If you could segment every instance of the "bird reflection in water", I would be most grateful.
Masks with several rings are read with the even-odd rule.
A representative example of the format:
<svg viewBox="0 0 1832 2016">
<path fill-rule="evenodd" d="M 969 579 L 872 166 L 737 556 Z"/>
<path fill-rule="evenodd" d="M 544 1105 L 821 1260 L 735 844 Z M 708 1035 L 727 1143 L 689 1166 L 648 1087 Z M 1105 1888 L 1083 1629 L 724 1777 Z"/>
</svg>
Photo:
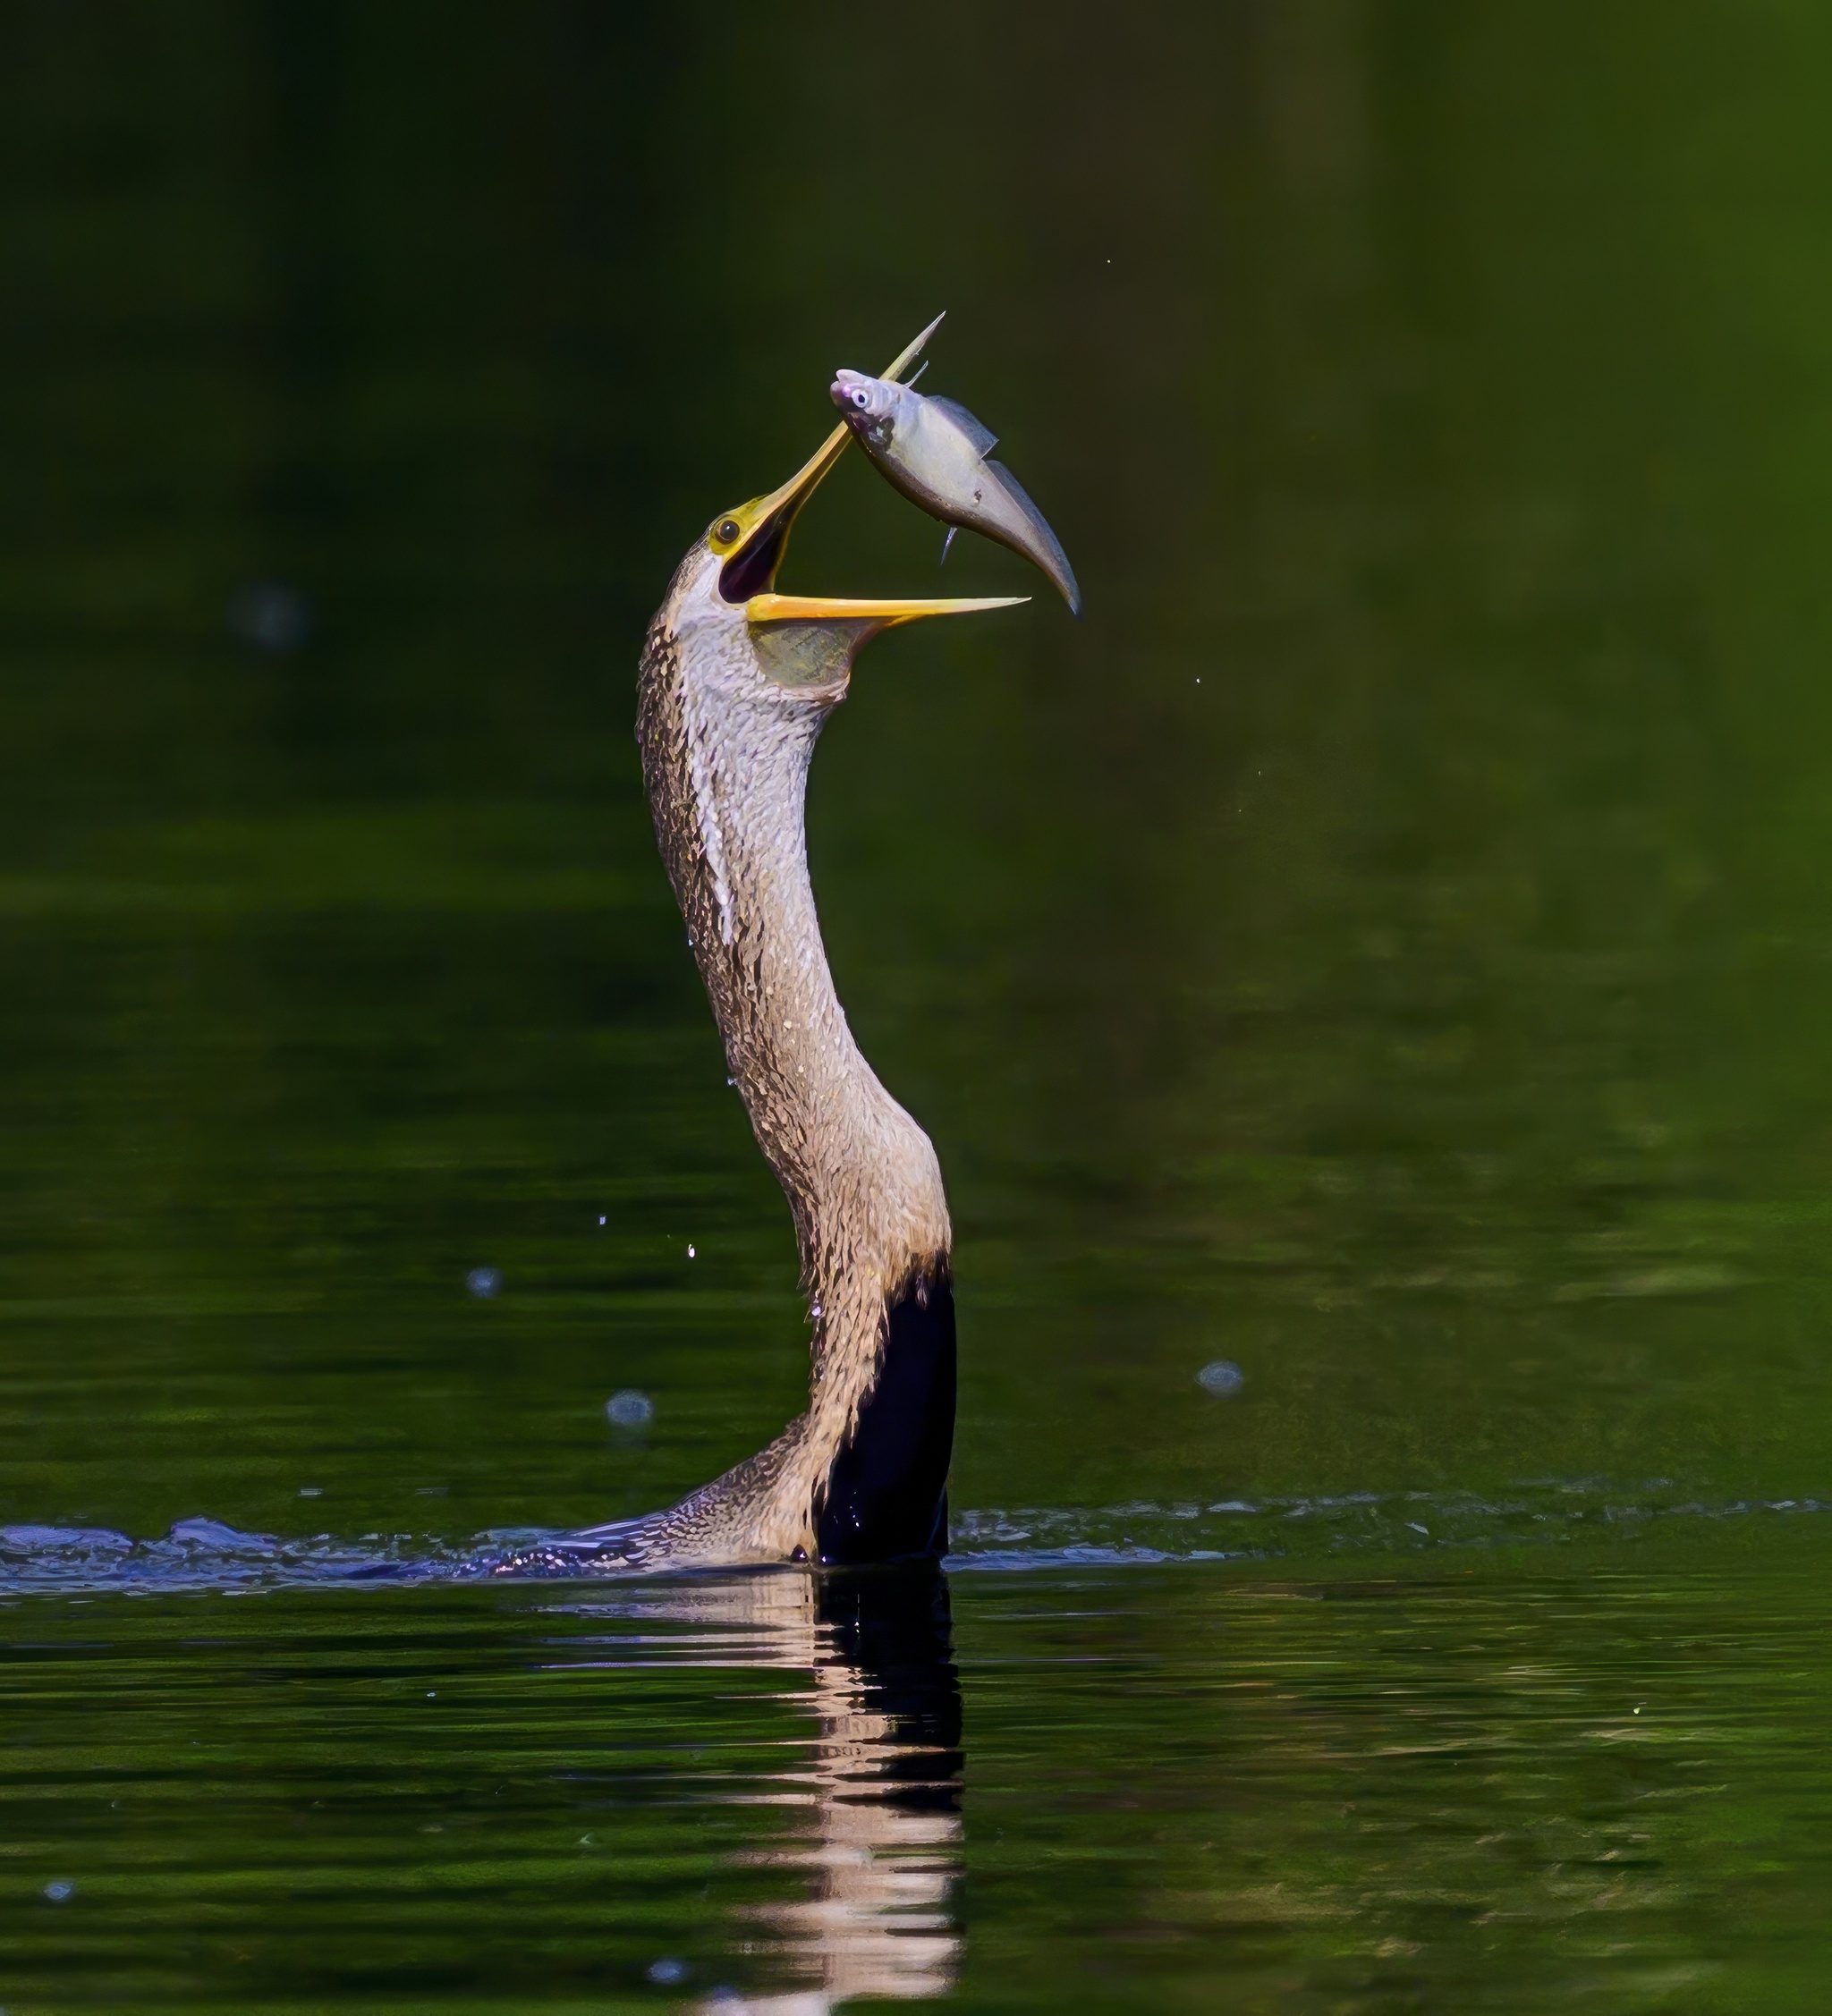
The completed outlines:
<svg viewBox="0 0 1832 2016">
<path fill-rule="evenodd" d="M 769 1955 L 776 1978 L 793 1984 L 748 1995 L 720 1988 L 682 2005 L 702 2016 L 825 2016 L 854 1998 L 925 1999 L 945 1995 L 955 1986 L 962 1941 L 950 1908 L 961 1844 L 961 1698 L 953 1655 L 946 1578 L 933 1563 L 820 1575 L 771 1571 L 656 1589 L 617 1613 L 692 1628 L 681 1650 L 693 1664 L 802 1670 L 810 1684 L 786 1698 L 805 1707 L 814 1721 L 806 1761 L 773 1776 L 773 1790 L 740 1795 L 785 1808 L 784 1832 L 768 1846 L 742 1851 L 739 1863 L 802 1874 L 802 1896 L 741 1907 L 734 1944 L 752 1955 Z"/>
</svg>

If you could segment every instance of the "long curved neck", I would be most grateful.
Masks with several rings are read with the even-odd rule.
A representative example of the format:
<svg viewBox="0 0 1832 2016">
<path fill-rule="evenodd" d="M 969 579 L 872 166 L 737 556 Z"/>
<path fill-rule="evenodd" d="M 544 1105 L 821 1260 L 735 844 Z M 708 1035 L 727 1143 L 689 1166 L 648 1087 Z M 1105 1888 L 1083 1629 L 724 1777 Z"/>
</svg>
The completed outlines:
<svg viewBox="0 0 1832 2016">
<path fill-rule="evenodd" d="M 691 851 L 676 888 L 734 1079 L 759 1142 L 790 1202 L 810 1289 L 832 1289 L 838 1273 L 859 1260 L 886 1258 L 879 1207 L 906 1189 L 910 1161 L 925 1159 L 913 1124 L 890 1100 L 858 1048 L 834 987 L 807 870 L 803 812 L 808 770 L 822 716 L 812 708 L 785 710 L 729 700 L 716 713 L 684 695 Z"/>
<path fill-rule="evenodd" d="M 648 782 L 663 853 L 735 1080 L 761 1148 L 789 1198 L 807 1284 L 817 1298 L 861 1267 L 889 1294 L 916 1264 L 946 1254 L 949 1231 L 938 1167 L 926 1135 L 882 1087 L 853 1040 L 825 955 L 806 860 L 804 807 L 810 760 L 832 699 L 734 690 L 723 681 L 688 677 L 679 648 L 664 640 L 646 661 L 641 730 Z"/>
<path fill-rule="evenodd" d="M 828 970 L 807 868 L 803 809 L 810 761 L 824 719 L 844 687 L 792 693 L 761 678 L 741 629 L 703 627 L 683 637 L 658 617 L 643 656 L 638 732 L 660 847 L 736 1081 L 757 1137 L 792 1207 L 813 1326 L 811 1405 L 798 1430 L 796 1471 L 808 1470 L 816 1497 L 832 1494 L 835 1467 L 862 1437 L 861 1419 L 890 1376 L 898 1309 L 911 1298 L 946 1292 L 950 1229 L 938 1165 L 927 1136 L 882 1087 L 853 1040 Z M 952 1423 L 952 1309 L 949 1303 L 946 1413 Z"/>
</svg>

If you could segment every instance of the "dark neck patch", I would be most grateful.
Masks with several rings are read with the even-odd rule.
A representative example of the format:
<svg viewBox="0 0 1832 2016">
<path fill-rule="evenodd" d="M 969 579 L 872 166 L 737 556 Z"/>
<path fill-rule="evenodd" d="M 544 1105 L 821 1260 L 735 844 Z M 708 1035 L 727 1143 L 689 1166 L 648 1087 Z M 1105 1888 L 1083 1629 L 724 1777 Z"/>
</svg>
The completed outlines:
<svg viewBox="0 0 1832 2016">
<path fill-rule="evenodd" d="M 952 1453 L 956 1380 L 955 1321 L 949 1273 L 945 1260 L 928 1275 L 919 1274 L 887 1309 L 882 1363 L 877 1381 L 861 1406 L 855 1429 L 834 1461 L 816 1527 L 820 1559 L 827 1564 L 861 1564 L 943 1554 L 947 1547 L 946 1485 Z"/>
</svg>

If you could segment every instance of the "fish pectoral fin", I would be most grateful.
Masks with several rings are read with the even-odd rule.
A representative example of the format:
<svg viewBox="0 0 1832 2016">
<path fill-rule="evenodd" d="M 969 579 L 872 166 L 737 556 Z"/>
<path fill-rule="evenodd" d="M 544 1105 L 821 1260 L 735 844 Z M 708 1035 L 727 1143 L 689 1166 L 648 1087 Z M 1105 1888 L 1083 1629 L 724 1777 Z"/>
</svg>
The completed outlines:
<svg viewBox="0 0 1832 2016">
<path fill-rule="evenodd" d="M 975 415 L 958 402 L 941 395 L 936 395 L 928 399 L 928 406 L 946 417 L 965 434 L 975 449 L 983 456 L 996 445 L 997 438 Z"/>
<path fill-rule="evenodd" d="M 938 564 L 945 564 L 950 549 L 959 527 L 954 525 L 949 525 L 946 534 Z"/>
</svg>

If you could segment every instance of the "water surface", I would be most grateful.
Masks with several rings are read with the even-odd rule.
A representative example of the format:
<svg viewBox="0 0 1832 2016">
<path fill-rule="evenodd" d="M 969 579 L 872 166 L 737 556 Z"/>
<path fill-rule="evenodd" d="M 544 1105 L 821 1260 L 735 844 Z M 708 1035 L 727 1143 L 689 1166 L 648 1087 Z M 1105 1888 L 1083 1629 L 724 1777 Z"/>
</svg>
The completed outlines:
<svg viewBox="0 0 1832 2016">
<path fill-rule="evenodd" d="M 1832 30 L 1809 9 L 1313 5 L 763 14 L 294 6 L 19 10 L 0 23 L 0 1995 L 8 2010 L 660 2006 L 713 1995 L 954 1998 L 963 2007 L 1338 2011 L 1816 2009 L 1828 1968 L 1823 1689 L 1832 1148 L 1832 610 L 1828 606 Z M 833 368 L 879 365 L 942 307 L 932 380 L 982 413 L 1064 540 L 1088 598 L 876 643 L 815 764 L 810 850 L 834 969 L 865 1052 L 937 1142 L 955 1215 L 963 1391 L 947 1600 L 824 1593 L 801 1579 L 654 1588 L 504 1584 L 481 1571 L 513 1537 L 658 1505 L 760 1445 L 802 1404 L 806 1341 L 786 1214 L 748 1135 L 649 836 L 629 727 L 640 628 L 690 538 L 796 467 L 827 425 Z M 797 529 L 785 589 L 934 593 L 939 535 L 850 457 Z M 1020 562 L 958 539 L 948 591 L 1026 592 Z M 867 89 L 858 51 L 884 37 L 946 89 Z"/>
</svg>

